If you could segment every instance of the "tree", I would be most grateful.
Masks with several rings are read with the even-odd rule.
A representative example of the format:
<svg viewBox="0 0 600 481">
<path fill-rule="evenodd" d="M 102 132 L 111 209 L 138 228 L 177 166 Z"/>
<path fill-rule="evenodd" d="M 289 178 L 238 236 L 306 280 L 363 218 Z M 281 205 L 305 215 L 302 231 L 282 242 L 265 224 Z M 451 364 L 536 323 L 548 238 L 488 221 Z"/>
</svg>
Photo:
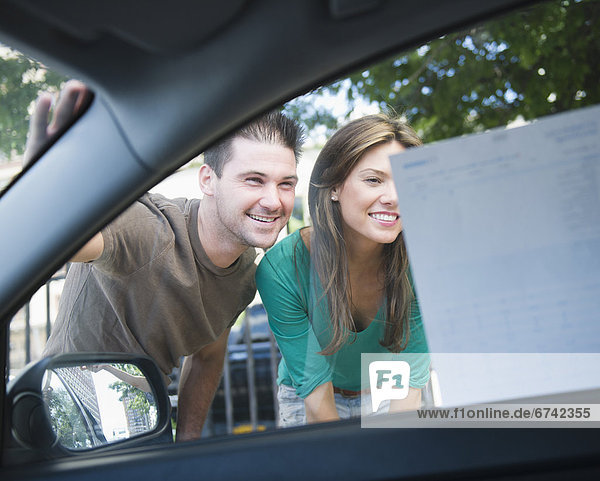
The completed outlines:
<svg viewBox="0 0 600 481">
<path fill-rule="evenodd" d="M 9 48 L 0 45 L 0 162 L 6 162 L 16 155 L 22 155 L 25 148 L 29 119 L 29 109 L 37 97 L 40 91 L 58 91 L 66 78 L 58 73 L 50 71 L 42 65 Z"/>
<path fill-rule="evenodd" d="M 411 51 L 388 59 L 373 66 L 287 103 L 283 110 L 312 130 L 321 130 L 328 134 L 337 129 L 339 121 L 346 121 L 359 99 L 377 103 L 384 110 L 389 108 L 404 115 L 427 142 L 506 125 L 517 119 L 530 120 L 541 116 L 594 104 L 600 100 L 599 64 L 600 48 L 600 2 L 596 0 L 553 0 L 496 19 L 462 32 L 449 34 Z M 29 110 L 40 90 L 57 91 L 66 79 L 18 53 L 0 45 L 0 163 L 24 152 L 29 119 Z M 319 99 L 342 92 L 348 100 L 348 108 L 340 119 Z"/>
<path fill-rule="evenodd" d="M 91 447 L 92 444 L 89 432 L 81 412 L 67 391 L 63 389 L 50 389 L 45 392 L 44 397 L 48 405 L 51 423 L 54 430 L 61 445 L 71 449 L 79 449 Z"/>
<path fill-rule="evenodd" d="M 600 100 L 599 64 L 600 48 L 600 1 L 561 1 L 538 4 L 529 9 L 501 17 L 465 31 L 444 36 L 407 53 L 391 58 L 315 92 L 311 97 L 345 91 L 349 105 L 346 119 L 358 98 L 378 103 L 383 110 L 390 108 L 404 115 L 427 142 L 506 125 L 519 118 L 524 120 L 594 104 Z M 302 121 L 309 122 L 316 117 L 305 105 L 309 104 L 308 97 L 289 103 L 286 110 Z"/>
<path fill-rule="evenodd" d="M 126 403 L 127 409 L 137 411 L 146 415 L 150 413 L 154 401 L 151 393 L 146 393 L 130 383 L 120 380 L 110 384 L 109 387 L 120 394 L 119 400 Z M 110 365 L 115 369 L 135 377 L 145 379 L 144 375 L 138 367 L 132 364 L 119 364 Z"/>
</svg>

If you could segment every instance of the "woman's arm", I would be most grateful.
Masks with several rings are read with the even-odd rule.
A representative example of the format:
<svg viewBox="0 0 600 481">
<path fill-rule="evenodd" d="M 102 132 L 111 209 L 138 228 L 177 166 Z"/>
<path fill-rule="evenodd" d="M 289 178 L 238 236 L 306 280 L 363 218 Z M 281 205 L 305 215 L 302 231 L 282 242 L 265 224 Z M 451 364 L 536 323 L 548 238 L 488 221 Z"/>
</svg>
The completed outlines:
<svg viewBox="0 0 600 481">
<path fill-rule="evenodd" d="M 327 382 L 316 387 L 305 399 L 304 402 L 306 414 L 307 423 L 314 423 L 334 421 L 340 419 L 336 407 L 332 382 Z"/>
<path fill-rule="evenodd" d="M 389 412 L 392 413 L 397 412 L 417 410 L 421 407 L 421 389 L 410 387 L 409 392 L 406 398 L 401 400 L 395 399 L 390 401 L 390 407 Z"/>
<path fill-rule="evenodd" d="M 319 386 L 332 380 L 332 371 L 328 358 L 319 354 L 322 349 L 309 321 L 307 301 L 309 297 L 307 266 L 304 265 L 302 255 L 294 256 L 290 251 L 289 240 L 286 239 L 269 251 L 258 266 L 256 274 L 256 284 L 268 315 L 268 321 L 282 355 L 289 378 L 298 395 L 303 398 L 307 397 Z M 282 242 L 288 250 L 282 249 Z"/>
</svg>

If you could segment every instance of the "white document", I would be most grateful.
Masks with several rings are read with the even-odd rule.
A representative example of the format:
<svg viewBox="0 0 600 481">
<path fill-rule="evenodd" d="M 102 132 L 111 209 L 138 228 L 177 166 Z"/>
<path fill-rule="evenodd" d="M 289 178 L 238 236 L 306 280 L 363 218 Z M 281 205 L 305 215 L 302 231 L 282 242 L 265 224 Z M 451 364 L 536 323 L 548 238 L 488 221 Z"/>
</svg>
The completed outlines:
<svg viewBox="0 0 600 481">
<path fill-rule="evenodd" d="M 486 133 L 444 141 L 407 151 L 391 158 L 408 251 L 430 350 L 434 353 L 600 353 L 600 107 L 596 106 L 540 119 L 529 125 L 513 129 L 497 129 Z M 570 377 L 569 389 L 600 387 L 600 364 L 592 362 L 589 370 L 576 363 L 562 374 Z M 562 390 L 541 374 L 531 372 L 531 390 L 519 389 L 519 394 L 538 395 Z M 453 375 L 441 366 L 434 366 L 438 371 L 441 385 Z M 500 394 L 491 386 L 482 387 L 482 398 Z M 489 378 L 504 370 L 490 363 Z M 443 399 L 460 399 L 460 391 Z"/>
</svg>

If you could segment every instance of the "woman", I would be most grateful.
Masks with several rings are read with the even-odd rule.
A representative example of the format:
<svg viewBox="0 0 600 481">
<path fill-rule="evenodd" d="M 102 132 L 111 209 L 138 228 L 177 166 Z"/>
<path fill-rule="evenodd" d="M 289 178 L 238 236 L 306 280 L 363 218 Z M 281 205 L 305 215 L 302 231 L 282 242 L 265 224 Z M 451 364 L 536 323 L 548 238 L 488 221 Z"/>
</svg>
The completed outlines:
<svg viewBox="0 0 600 481">
<path fill-rule="evenodd" d="M 271 248 L 259 266 L 256 274 L 257 286 L 269 317 L 269 322 L 282 354 L 278 378 L 279 390 L 280 426 L 286 426 L 344 418 L 360 415 L 361 353 L 427 353 L 427 348 L 418 307 L 413 291 L 389 156 L 422 143 L 414 131 L 401 121 L 381 114 L 368 116 L 351 122 L 334 134 L 321 151 L 313 170 L 309 191 L 309 208 L 313 226 L 294 233 Z M 395 410 L 419 408 L 421 391 L 429 379 L 429 357 L 421 354 L 411 365 L 410 387 L 407 399 L 392 402 L 389 408 Z"/>
</svg>

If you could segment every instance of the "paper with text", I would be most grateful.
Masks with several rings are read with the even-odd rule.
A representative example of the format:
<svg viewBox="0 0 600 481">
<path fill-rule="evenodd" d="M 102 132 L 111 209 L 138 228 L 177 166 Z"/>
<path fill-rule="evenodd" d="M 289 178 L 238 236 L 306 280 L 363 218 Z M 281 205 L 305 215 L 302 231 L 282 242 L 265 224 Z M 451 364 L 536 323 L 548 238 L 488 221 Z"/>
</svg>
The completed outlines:
<svg viewBox="0 0 600 481">
<path fill-rule="evenodd" d="M 501 129 L 410 149 L 391 158 L 409 256 L 431 353 L 600 353 L 600 107 L 596 106 L 540 119 L 529 125 L 513 129 Z M 566 366 L 560 375 L 569 377 L 570 385 L 583 389 L 600 386 L 599 366 Z M 552 392 L 547 376 L 531 374 L 529 394 Z M 483 397 L 498 395 L 499 389 L 493 389 L 493 383 L 502 382 L 501 376 L 491 380 Z M 486 366 L 489 377 L 501 375 L 502 366 Z M 440 383 L 444 388 L 444 367 L 438 365 Z M 461 399 L 460 386 L 456 392 L 443 399 Z M 453 373 L 445 373 L 447 380 Z"/>
</svg>

